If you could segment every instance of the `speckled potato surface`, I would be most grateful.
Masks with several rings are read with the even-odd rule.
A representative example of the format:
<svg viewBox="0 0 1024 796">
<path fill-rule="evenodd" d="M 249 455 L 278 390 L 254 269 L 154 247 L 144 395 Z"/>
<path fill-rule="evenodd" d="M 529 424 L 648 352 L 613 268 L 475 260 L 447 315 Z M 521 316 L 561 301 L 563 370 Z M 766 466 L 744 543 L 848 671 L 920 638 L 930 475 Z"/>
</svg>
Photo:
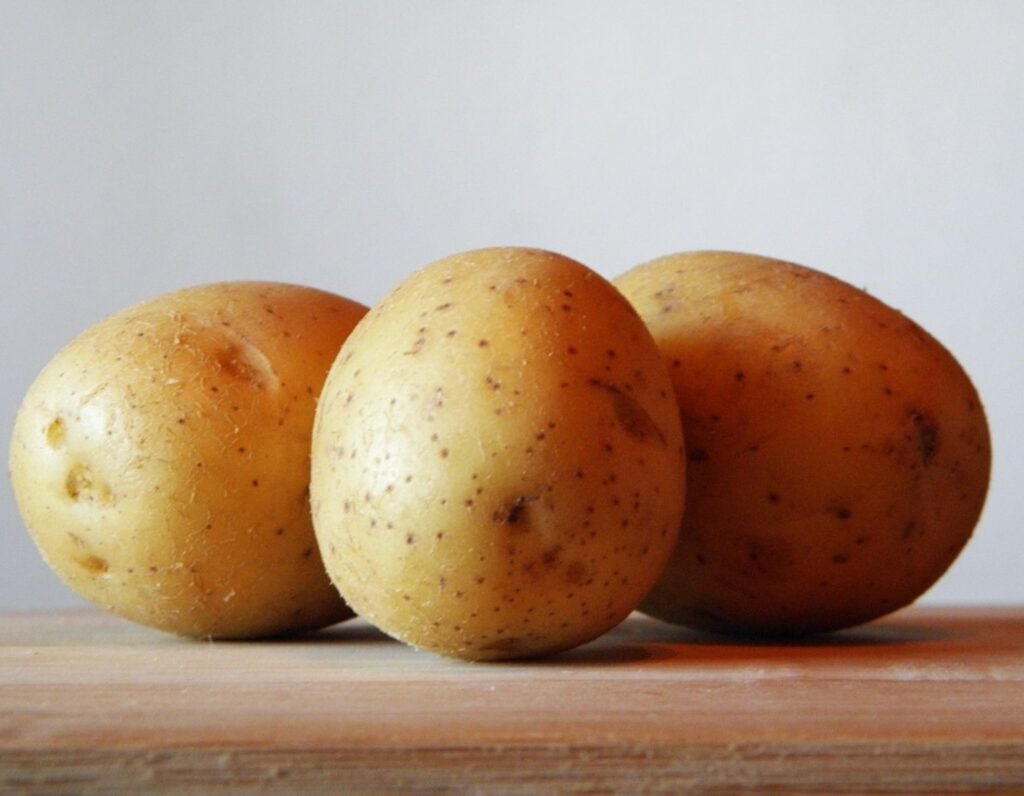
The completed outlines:
<svg viewBox="0 0 1024 796">
<path fill-rule="evenodd" d="M 31 386 L 17 415 L 10 453 L 10 470 L 17 503 L 30 533 L 49 565 L 73 591 L 96 605 L 135 622 L 181 635 L 232 638 L 270 635 L 325 626 L 352 615 L 326 577 L 316 546 L 308 506 L 309 448 L 316 398 L 340 345 L 367 309 L 355 302 L 314 289 L 277 283 L 238 282 L 208 285 L 170 293 L 115 314 L 86 331 L 56 355 Z"/>
<path fill-rule="evenodd" d="M 465 253 L 434 263 L 410 277 L 368 314 L 343 347 L 324 388 L 314 429 L 312 490 L 314 523 L 327 569 L 350 606 L 386 632 L 417 647 L 467 659 L 500 659 L 549 654 L 588 641 L 614 626 L 633 610 L 654 582 L 675 540 L 682 510 L 684 461 L 679 420 L 666 368 L 647 330 L 627 301 L 596 273 L 560 255 L 528 249 L 491 249 Z"/>
<path fill-rule="evenodd" d="M 688 454 L 686 514 L 673 557 L 642 609 L 656 617 L 702 629 L 743 634 L 793 634 L 833 630 L 865 622 L 912 602 L 940 577 L 968 541 L 982 509 L 989 479 L 990 447 L 985 416 L 976 391 L 955 358 L 911 320 L 854 287 L 817 271 L 767 258 L 721 251 L 672 255 L 641 266 L 614 280 L 647 322 L 668 363 L 681 413 Z"/>
</svg>

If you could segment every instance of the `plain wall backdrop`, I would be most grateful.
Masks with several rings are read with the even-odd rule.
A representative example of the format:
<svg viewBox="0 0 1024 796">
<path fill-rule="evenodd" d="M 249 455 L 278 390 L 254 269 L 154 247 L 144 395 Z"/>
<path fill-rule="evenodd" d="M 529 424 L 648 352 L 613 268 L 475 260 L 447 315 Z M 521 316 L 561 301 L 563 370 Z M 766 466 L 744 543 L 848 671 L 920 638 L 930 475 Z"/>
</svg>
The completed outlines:
<svg viewBox="0 0 1024 796">
<path fill-rule="evenodd" d="M 638 263 L 673 251 L 720 248 L 762 253 L 817 267 L 864 288 L 918 321 L 949 347 L 973 377 L 988 411 L 996 455 L 987 509 L 966 552 L 925 599 L 930 602 L 1024 602 L 1022 361 L 1024 266 L 1024 2 L 429 2 L 0 2 L 0 247 L 3 372 L 0 413 L 6 447 L 19 400 L 45 362 L 67 341 L 103 316 L 152 295 L 200 282 L 254 278 L 311 284 L 372 304 L 415 268 L 456 251 L 489 245 L 530 245 L 561 251 L 612 277 Z M 0 609 L 54 608 L 81 604 L 49 573 L 26 534 L 6 478 L 0 491 Z"/>
</svg>

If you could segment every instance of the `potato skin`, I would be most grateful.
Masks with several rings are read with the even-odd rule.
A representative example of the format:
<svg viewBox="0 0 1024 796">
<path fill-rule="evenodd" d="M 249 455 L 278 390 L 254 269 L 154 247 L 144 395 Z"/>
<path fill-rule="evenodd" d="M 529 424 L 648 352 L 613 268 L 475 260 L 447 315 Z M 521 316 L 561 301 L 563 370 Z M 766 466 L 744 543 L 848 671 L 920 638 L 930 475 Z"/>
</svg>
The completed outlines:
<svg viewBox="0 0 1024 796">
<path fill-rule="evenodd" d="M 637 267 L 614 281 L 645 319 L 668 363 L 681 413 L 688 452 L 686 516 L 672 560 L 641 609 L 656 617 L 706 630 L 742 634 L 799 634 L 834 630 L 866 622 L 914 601 L 943 574 L 967 542 L 980 515 L 988 485 L 991 453 L 986 419 L 974 386 L 951 354 L 911 320 L 854 287 L 817 271 L 764 257 L 724 252 L 695 252 L 668 256 Z"/>
<path fill-rule="evenodd" d="M 545 251 L 506 248 L 472 251 L 436 262 L 413 275 L 368 314 L 346 343 L 329 376 L 317 412 L 312 455 L 312 502 L 315 528 L 328 571 L 349 605 L 384 631 L 412 645 L 454 657 L 479 660 L 538 656 L 566 649 L 596 637 L 622 620 L 648 591 L 673 545 L 682 512 L 684 462 L 679 420 L 665 366 L 645 326 L 624 298 L 598 275 L 572 260 Z"/>
<path fill-rule="evenodd" d="M 134 622 L 186 636 L 232 638 L 264 636 L 322 627 L 352 615 L 328 581 L 316 548 L 308 506 L 308 453 L 316 398 L 336 351 L 367 308 L 349 300 L 310 288 L 275 283 L 237 282 L 201 286 L 166 294 L 118 313 L 87 330 L 56 355 L 30 388 L 17 415 L 10 453 L 10 471 L 17 501 L 26 525 L 47 563 L 74 592 L 95 604 Z"/>
</svg>

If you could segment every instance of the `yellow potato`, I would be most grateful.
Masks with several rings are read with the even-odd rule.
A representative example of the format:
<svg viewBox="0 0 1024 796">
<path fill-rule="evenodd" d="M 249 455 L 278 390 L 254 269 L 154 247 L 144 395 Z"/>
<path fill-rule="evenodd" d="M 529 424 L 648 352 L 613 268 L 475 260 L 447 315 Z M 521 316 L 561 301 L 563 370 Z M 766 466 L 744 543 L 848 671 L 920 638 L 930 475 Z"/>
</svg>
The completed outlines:
<svg viewBox="0 0 1024 796">
<path fill-rule="evenodd" d="M 686 516 L 672 560 L 642 609 L 659 618 L 713 631 L 760 634 L 790 634 L 833 630 L 868 621 L 914 601 L 943 574 L 970 537 L 983 505 L 989 477 L 990 449 L 985 415 L 973 385 L 954 358 L 918 325 L 858 289 L 814 270 L 761 257 L 719 251 L 672 255 L 640 266 L 614 281 L 644 317 L 668 362 L 681 412 L 688 453 Z"/>
<path fill-rule="evenodd" d="M 259 636 L 322 627 L 351 615 L 327 579 L 316 548 L 308 506 L 308 454 L 316 398 L 330 365 L 348 333 L 366 311 L 361 305 L 314 289 L 282 284 L 242 282 L 209 285 L 170 293 L 115 314 L 83 333 L 55 356 L 28 391 L 16 420 L 10 455 L 12 483 L 25 523 L 47 562 L 73 592 L 126 619 L 178 634 L 229 638 Z"/>
<path fill-rule="evenodd" d="M 621 621 L 648 591 L 672 547 L 681 517 L 684 462 L 678 415 L 665 366 L 643 323 L 622 296 L 594 272 L 560 255 L 529 249 L 489 249 L 449 257 L 416 273 L 369 313 L 345 344 L 328 378 L 317 413 L 312 452 L 313 522 L 328 571 L 350 606 L 386 632 L 412 645 L 466 659 L 514 658 L 557 652 L 594 638 Z"/>
</svg>

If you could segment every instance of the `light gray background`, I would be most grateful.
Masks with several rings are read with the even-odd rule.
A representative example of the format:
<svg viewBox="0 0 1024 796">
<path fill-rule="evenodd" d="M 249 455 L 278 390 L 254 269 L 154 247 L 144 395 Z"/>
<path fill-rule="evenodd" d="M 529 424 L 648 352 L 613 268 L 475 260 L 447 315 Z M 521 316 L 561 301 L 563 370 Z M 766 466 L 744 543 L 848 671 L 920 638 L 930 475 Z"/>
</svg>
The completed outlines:
<svg viewBox="0 0 1024 796">
<path fill-rule="evenodd" d="M 922 323 L 957 355 L 974 378 L 989 412 L 995 447 L 995 472 L 986 513 L 968 550 L 926 598 L 930 602 L 1023 602 L 1021 367 L 1024 229 L 1024 2 L 279 2 L 0 2 L 0 247 L 3 368 L 0 413 L 6 445 L 17 404 L 38 370 L 61 345 L 100 318 L 137 300 L 194 283 L 244 277 L 308 283 L 372 303 L 418 266 L 458 250 L 498 244 L 532 245 L 563 251 L 610 277 L 654 256 L 696 248 L 729 248 L 773 255 L 821 268 L 867 289 Z M 43 565 L 23 529 L 5 479 L 0 497 L 0 609 L 78 605 Z"/>
</svg>

